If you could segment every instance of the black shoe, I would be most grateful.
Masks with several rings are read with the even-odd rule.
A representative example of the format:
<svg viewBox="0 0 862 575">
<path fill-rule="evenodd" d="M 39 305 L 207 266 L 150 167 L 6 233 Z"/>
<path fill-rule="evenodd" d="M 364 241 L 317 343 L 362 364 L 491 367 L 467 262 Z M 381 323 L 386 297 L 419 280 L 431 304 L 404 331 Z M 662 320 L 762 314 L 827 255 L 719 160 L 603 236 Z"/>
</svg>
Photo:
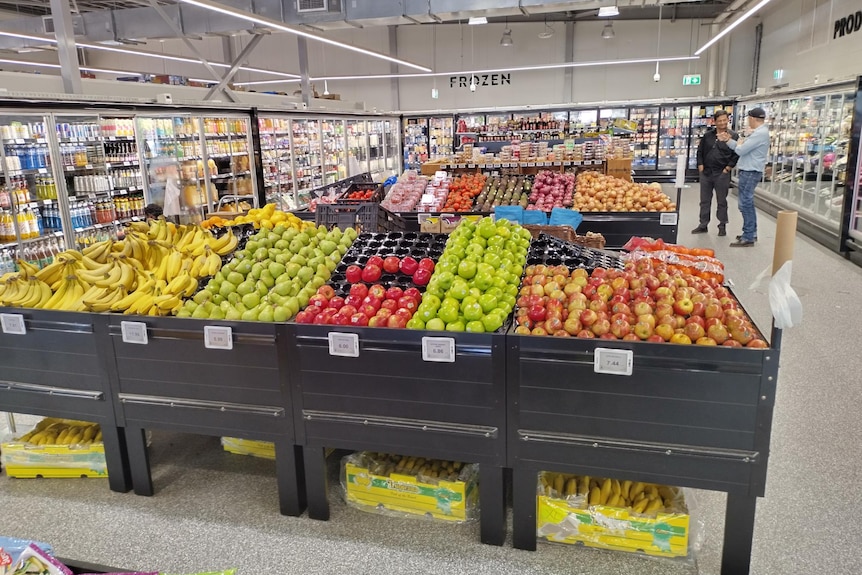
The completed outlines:
<svg viewBox="0 0 862 575">
<path fill-rule="evenodd" d="M 691 234 L 700 234 L 707 233 L 708 231 L 707 227 L 703 226 L 699 226 L 693 230 L 692 229 Z"/>
<path fill-rule="evenodd" d="M 735 242 L 730 243 L 730 247 L 752 247 L 755 245 L 755 241 L 753 241 L 740 239 Z"/>
<path fill-rule="evenodd" d="M 718 236 L 722 237 L 727 235 L 726 232 L 726 230 L 724 226 L 720 226 L 718 229 Z"/>
<path fill-rule="evenodd" d="M 737 240 L 741 240 L 743 239 L 743 235 L 739 235 L 735 237 Z M 757 238 L 753 238 L 755 239 L 752 241 L 756 242 L 757 240 Z"/>
</svg>

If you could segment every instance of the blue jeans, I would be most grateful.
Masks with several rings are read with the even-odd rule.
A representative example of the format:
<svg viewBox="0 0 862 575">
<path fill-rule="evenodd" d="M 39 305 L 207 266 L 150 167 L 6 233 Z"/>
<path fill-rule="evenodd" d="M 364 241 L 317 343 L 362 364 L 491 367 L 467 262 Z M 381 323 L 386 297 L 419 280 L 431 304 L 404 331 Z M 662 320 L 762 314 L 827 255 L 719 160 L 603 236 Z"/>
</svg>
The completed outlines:
<svg viewBox="0 0 862 575">
<path fill-rule="evenodd" d="M 757 226 L 756 213 L 754 205 L 754 199 L 755 189 L 762 179 L 762 172 L 740 170 L 738 180 L 738 195 L 739 209 L 743 218 L 742 241 L 755 241 L 757 238 Z"/>
</svg>

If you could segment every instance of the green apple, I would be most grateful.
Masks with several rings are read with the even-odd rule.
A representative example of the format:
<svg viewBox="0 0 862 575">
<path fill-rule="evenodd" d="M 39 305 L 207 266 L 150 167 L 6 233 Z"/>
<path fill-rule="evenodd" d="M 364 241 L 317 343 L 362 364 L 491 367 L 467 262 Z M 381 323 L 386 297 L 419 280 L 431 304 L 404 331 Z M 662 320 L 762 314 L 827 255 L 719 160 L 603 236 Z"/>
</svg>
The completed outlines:
<svg viewBox="0 0 862 575">
<path fill-rule="evenodd" d="M 497 311 L 486 314 L 482 319 L 483 328 L 485 332 L 494 332 L 502 326 L 504 321 L 502 314 Z"/>
<path fill-rule="evenodd" d="M 442 319 L 435 317 L 426 322 L 425 327 L 427 330 L 436 331 L 444 331 L 446 326 L 445 322 Z"/>
<path fill-rule="evenodd" d="M 459 263 L 458 268 L 458 275 L 465 279 L 471 279 L 475 276 L 477 267 L 475 262 L 464 260 Z"/>
<path fill-rule="evenodd" d="M 436 274 L 436 280 L 441 290 L 445 291 L 451 288 L 455 278 L 455 275 L 450 271 L 443 271 Z"/>
<path fill-rule="evenodd" d="M 420 330 L 425 329 L 426 323 L 414 316 L 407 323 L 405 328 L 410 329 Z"/>
<path fill-rule="evenodd" d="M 465 324 L 463 320 L 458 320 L 458 321 L 447 323 L 446 327 L 446 331 L 453 332 L 461 332 L 465 331 Z"/>
<path fill-rule="evenodd" d="M 471 321 L 466 324 L 466 332 L 475 333 L 484 333 L 485 331 L 482 321 Z"/>
<path fill-rule="evenodd" d="M 463 307 L 463 312 L 464 318 L 468 321 L 477 321 L 481 319 L 483 314 L 482 306 L 476 300 Z"/>
<path fill-rule="evenodd" d="M 437 317 L 447 324 L 453 322 L 457 321 L 459 316 L 459 308 L 455 306 L 442 305 L 437 312 Z"/>
<path fill-rule="evenodd" d="M 478 303 L 480 304 L 482 311 L 486 314 L 497 308 L 498 304 L 498 298 L 491 294 L 484 294 L 479 298 Z"/>
</svg>

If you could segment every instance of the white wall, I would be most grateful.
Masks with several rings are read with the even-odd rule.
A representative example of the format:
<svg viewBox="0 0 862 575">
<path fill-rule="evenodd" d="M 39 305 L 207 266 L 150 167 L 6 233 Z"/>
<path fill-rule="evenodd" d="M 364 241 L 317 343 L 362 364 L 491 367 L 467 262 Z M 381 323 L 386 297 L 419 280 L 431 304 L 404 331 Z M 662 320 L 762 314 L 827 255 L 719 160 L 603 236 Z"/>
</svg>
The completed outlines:
<svg viewBox="0 0 862 575">
<path fill-rule="evenodd" d="M 783 0 L 774 4 L 762 15 L 763 27 L 763 39 L 759 77 L 759 86 L 767 89 L 777 83 L 788 83 L 790 87 L 814 83 L 816 76 L 822 82 L 853 77 L 862 73 L 862 30 L 833 40 L 833 21 L 862 9 L 862 4 L 857 0 Z M 773 72 L 778 69 L 784 69 L 784 78 L 778 82 L 773 79 Z"/>
</svg>

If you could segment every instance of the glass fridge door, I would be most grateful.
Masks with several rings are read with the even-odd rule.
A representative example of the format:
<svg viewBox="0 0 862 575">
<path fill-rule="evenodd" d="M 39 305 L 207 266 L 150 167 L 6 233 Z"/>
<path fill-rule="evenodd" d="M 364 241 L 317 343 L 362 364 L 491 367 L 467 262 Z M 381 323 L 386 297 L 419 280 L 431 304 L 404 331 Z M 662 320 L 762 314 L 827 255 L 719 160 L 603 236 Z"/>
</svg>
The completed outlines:
<svg viewBox="0 0 862 575">
<path fill-rule="evenodd" d="M 326 120 L 322 121 L 322 128 L 324 159 L 324 176 L 325 184 L 330 184 L 347 177 L 347 171 L 345 163 L 345 144 L 344 121 L 339 119 L 337 120 Z"/>
<path fill-rule="evenodd" d="M 120 224 L 145 218 L 144 180 L 141 165 L 141 158 L 135 133 L 135 122 L 133 117 L 101 116 L 100 120 L 102 139 L 106 161 L 106 166 L 111 185 L 110 201 L 106 200 L 103 205 L 101 219 L 103 224 L 112 217 Z"/>
<path fill-rule="evenodd" d="M 856 179 L 852 182 L 847 182 L 853 189 L 851 204 L 848 208 L 849 216 L 849 225 L 848 234 L 856 243 L 862 245 L 862 153 L 858 153 L 857 164 L 855 168 Z"/>
<path fill-rule="evenodd" d="M 833 94 L 826 97 L 826 101 L 819 123 L 815 141 L 811 143 L 810 151 L 816 151 L 819 155 L 817 166 L 817 177 L 813 184 L 815 195 L 814 210 L 817 215 L 825 218 L 833 226 L 840 226 L 845 194 L 846 164 L 850 138 L 850 131 L 855 103 L 853 93 Z"/>
<path fill-rule="evenodd" d="M 658 168 L 664 170 L 676 170 L 678 157 L 686 157 L 688 153 L 690 136 L 691 106 L 674 106 L 672 107 L 662 107 L 661 112 L 659 157 Z"/>
<path fill-rule="evenodd" d="M 49 119 L 41 115 L 14 114 L 0 116 L 0 138 L 2 142 L 2 165 L 0 169 L 0 274 L 17 271 L 16 260 L 23 260 L 42 268 L 53 261 L 53 257 L 66 247 L 63 235 L 67 225 L 64 221 L 64 212 L 60 206 L 57 179 L 62 176 L 62 166 L 56 166 L 56 160 L 52 156 L 49 137 L 50 123 Z"/>
<path fill-rule="evenodd" d="M 294 192 L 290 119 L 278 117 L 260 117 L 259 122 L 261 153 L 266 202 L 277 204 L 280 210 L 293 210 L 299 207 Z"/>
<path fill-rule="evenodd" d="M 596 109 L 590 109 L 588 110 L 575 110 L 570 112 L 569 134 L 578 137 L 582 136 L 585 133 L 598 131 L 599 127 L 599 111 Z M 626 110 L 623 110 L 624 113 L 623 118 L 627 117 Z"/>
<path fill-rule="evenodd" d="M 368 120 L 368 136 L 369 152 L 370 170 L 373 177 L 382 173 L 385 169 L 384 134 L 385 128 L 383 120 Z"/>
<path fill-rule="evenodd" d="M 400 145 L 399 122 L 397 119 L 390 119 L 385 121 L 385 140 L 386 170 L 389 175 L 397 175 L 400 171 L 400 156 L 399 151 Z"/>
<path fill-rule="evenodd" d="M 693 170 L 697 170 L 697 150 L 701 139 L 708 129 L 714 125 L 714 113 L 720 110 L 726 111 L 729 116 L 729 126 L 733 126 L 733 104 L 721 104 L 713 105 L 706 105 L 694 106 L 692 110 L 691 127 L 691 135 L 688 156 L 689 157 L 688 168 Z"/>
<path fill-rule="evenodd" d="M 368 143 L 366 131 L 366 124 L 365 120 L 347 120 L 348 160 L 348 165 L 349 177 L 369 172 L 368 153 Z"/>
<path fill-rule="evenodd" d="M 429 121 L 425 118 L 404 118 L 404 130 L 403 134 L 404 142 L 404 163 L 405 169 L 419 169 L 423 163 L 427 162 L 429 158 Z"/>
<path fill-rule="evenodd" d="M 293 133 L 293 139 L 295 179 L 299 206 L 306 206 L 310 201 L 310 191 L 323 185 L 322 150 L 320 136 L 320 124 L 318 120 L 306 119 L 297 119 L 292 121 Z"/>
<path fill-rule="evenodd" d="M 633 159 L 633 169 L 656 169 L 658 160 L 658 130 L 660 117 L 658 107 L 640 107 L 631 109 L 629 119 L 637 122 L 637 131 L 633 139 L 634 148 Z"/>
<path fill-rule="evenodd" d="M 223 116 L 218 117 L 206 116 L 203 120 L 206 158 L 205 162 L 208 167 L 209 186 L 208 211 L 216 211 L 229 204 L 241 211 L 256 207 L 257 199 L 255 187 L 256 181 L 252 169 L 251 153 L 252 147 L 250 132 L 250 118 L 238 116 Z"/>
<path fill-rule="evenodd" d="M 162 206 L 165 217 L 178 217 L 182 222 L 202 221 L 212 192 L 207 185 L 207 174 L 217 170 L 213 159 L 205 163 L 203 152 L 204 147 L 203 128 L 201 120 L 188 114 L 176 114 L 167 116 L 140 116 L 136 117 L 139 148 L 143 150 L 145 193 L 148 202 Z"/>
<path fill-rule="evenodd" d="M 448 158 L 453 155 L 454 133 L 455 122 L 453 117 L 429 118 L 429 137 L 430 159 Z"/>
</svg>

